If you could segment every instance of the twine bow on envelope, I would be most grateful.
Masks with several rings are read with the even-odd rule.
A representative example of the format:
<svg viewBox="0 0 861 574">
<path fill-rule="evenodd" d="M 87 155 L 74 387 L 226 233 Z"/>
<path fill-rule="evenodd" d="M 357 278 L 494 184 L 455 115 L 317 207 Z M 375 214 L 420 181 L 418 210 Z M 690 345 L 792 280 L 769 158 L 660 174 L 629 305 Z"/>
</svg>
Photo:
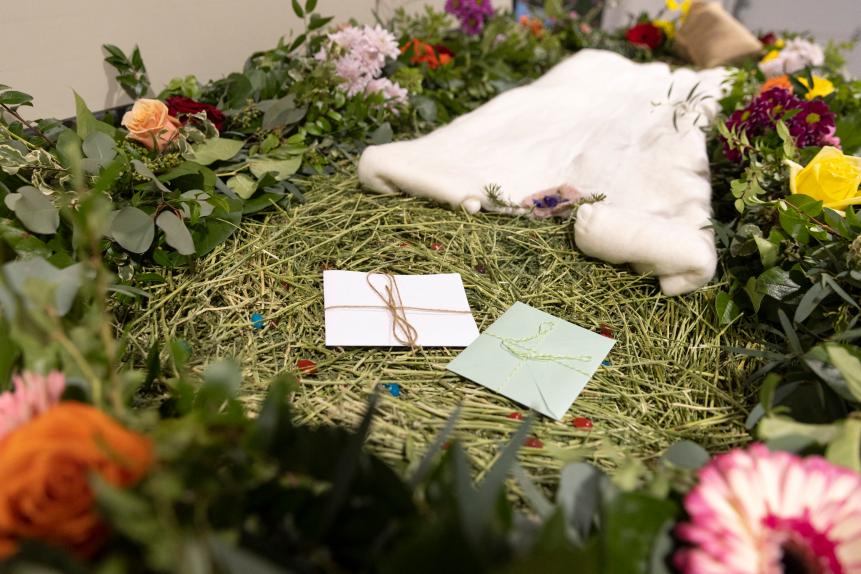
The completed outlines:
<svg viewBox="0 0 861 574">
<path fill-rule="evenodd" d="M 500 347 L 518 360 L 518 364 L 512 368 L 505 380 L 501 384 L 500 391 L 515 377 L 524 366 L 531 361 L 544 362 L 551 362 L 565 368 L 589 377 L 590 373 L 582 370 L 576 366 L 569 363 L 573 361 L 587 363 L 593 360 L 592 355 L 560 355 L 542 352 L 538 350 L 543 342 L 553 331 L 555 326 L 550 322 L 541 322 L 535 335 L 523 338 L 501 337 L 488 331 L 484 334 L 499 341 Z M 552 409 L 545 396 L 538 381 L 531 379 L 547 411 L 553 413 Z"/>
<path fill-rule="evenodd" d="M 472 315 L 471 310 L 435 308 L 408 306 L 404 304 L 396 279 L 392 274 L 386 273 L 377 274 L 385 278 L 386 282 L 382 289 L 374 285 L 371 279 L 373 274 L 369 272 L 365 277 L 367 284 L 381 301 L 383 305 L 338 305 L 326 306 L 324 310 L 341 309 L 380 309 L 388 311 L 392 319 L 392 336 L 401 344 L 416 349 L 419 336 L 417 329 L 412 325 L 407 316 L 407 312 L 419 312 Z"/>
</svg>

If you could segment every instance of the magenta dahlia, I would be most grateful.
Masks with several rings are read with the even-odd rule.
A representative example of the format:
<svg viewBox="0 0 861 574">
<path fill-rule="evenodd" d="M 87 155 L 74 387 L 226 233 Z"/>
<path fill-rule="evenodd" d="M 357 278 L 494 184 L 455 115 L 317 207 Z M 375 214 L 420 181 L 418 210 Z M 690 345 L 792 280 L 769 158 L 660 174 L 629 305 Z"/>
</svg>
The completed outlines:
<svg viewBox="0 0 861 574">
<path fill-rule="evenodd" d="M 447 0 L 445 6 L 445 11 L 450 14 L 454 15 L 460 21 L 462 30 L 469 35 L 477 35 L 481 33 L 487 20 L 494 15 L 494 10 L 490 0 Z"/>
<path fill-rule="evenodd" d="M 745 450 L 738 449 L 717 457 L 699 472 L 699 484 L 687 496 L 683 504 L 691 519 L 677 528 L 678 537 L 691 545 L 677 552 L 674 558 L 677 567 L 685 574 L 783 574 L 793 572 L 816 574 L 846 574 L 861 572 L 861 478 L 857 473 L 834 465 L 820 457 L 803 458 L 786 452 L 772 452 L 762 445 L 754 445 Z"/>
<path fill-rule="evenodd" d="M 760 94 L 747 106 L 734 112 L 726 122 L 727 129 L 739 133 L 743 132 L 750 138 L 762 135 L 775 129 L 777 122 L 792 112 L 792 116 L 785 120 L 796 145 L 802 147 L 830 145 L 835 129 L 835 116 L 826 103 L 821 100 L 806 101 L 801 99 L 782 87 L 775 87 Z M 742 157 L 741 150 L 730 146 L 728 141 L 724 140 L 724 146 L 727 157 L 732 161 L 740 161 Z"/>
</svg>

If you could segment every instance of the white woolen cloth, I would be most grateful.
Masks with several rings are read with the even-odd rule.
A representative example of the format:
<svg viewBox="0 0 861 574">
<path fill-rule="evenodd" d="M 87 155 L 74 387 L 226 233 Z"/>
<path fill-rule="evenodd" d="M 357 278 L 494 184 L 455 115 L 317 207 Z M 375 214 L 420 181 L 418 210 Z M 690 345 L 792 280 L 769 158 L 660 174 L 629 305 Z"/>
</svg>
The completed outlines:
<svg viewBox="0 0 861 574">
<path fill-rule="evenodd" d="M 671 69 L 663 63 L 638 64 L 611 52 L 586 49 L 568 59 L 528 86 L 510 90 L 448 125 L 415 140 L 370 147 L 362 154 L 358 169 L 361 183 L 380 193 L 402 192 L 435 199 L 474 213 L 481 209 L 517 212 L 490 202 L 485 190 L 489 184 L 500 185 L 502 199 L 517 205 L 532 194 L 568 183 L 584 197 L 602 193 L 606 200 L 579 208 L 575 225 L 575 242 L 583 253 L 615 264 L 630 263 L 639 272 L 658 276 L 664 294 L 673 295 L 689 292 L 707 283 L 714 274 L 717 257 L 709 219 L 711 214 L 709 166 L 703 130 L 716 114 L 726 70 Z"/>
</svg>

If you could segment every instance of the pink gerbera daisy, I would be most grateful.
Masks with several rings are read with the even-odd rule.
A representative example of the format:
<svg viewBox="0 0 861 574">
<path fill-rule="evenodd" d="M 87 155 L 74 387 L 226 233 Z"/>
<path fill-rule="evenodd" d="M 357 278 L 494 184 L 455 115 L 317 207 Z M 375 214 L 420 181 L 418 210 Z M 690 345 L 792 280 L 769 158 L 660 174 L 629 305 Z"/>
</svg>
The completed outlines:
<svg viewBox="0 0 861 574">
<path fill-rule="evenodd" d="M 13 430 L 41 414 L 58 403 L 65 388 L 65 378 L 62 373 L 55 371 L 47 375 L 27 372 L 13 378 L 14 390 L 0 393 L 0 440 Z"/>
<path fill-rule="evenodd" d="M 685 506 L 691 521 L 678 526 L 677 535 L 693 545 L 676 553 L 675 563 L 685 574 L 779 574 L 792 572 L 818 574 L 847 574 L 861 571 L 861 477 L 850 470 L 836 466 L 819 457 L 802 458 L 786 452 L 771 452 L 762 445 L 754 445 L 746 450 L 735 450 L 717 457 L 699 472 L 699 483 L 686 497 Z"/>
</svg>

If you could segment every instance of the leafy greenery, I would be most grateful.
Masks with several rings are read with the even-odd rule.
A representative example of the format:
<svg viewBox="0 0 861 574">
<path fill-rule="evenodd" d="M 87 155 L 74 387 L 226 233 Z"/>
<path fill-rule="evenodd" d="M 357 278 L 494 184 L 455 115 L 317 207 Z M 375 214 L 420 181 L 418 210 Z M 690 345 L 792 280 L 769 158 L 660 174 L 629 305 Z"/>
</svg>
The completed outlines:
<svg viewBox="0 0 861 574">
<path fill-rule="evenodd" d="M 547 3 L 556 23 L 537 32 L 502 15 L 491 20 L 481 37 L 472 38 L 454 31 L 449 17 L 430 10 L 414 18 L 401 11 L 390 24 L 402 46 L 415 39 L 451 51 L 452 62 L 434 67 L 406 51 L 384 71 L 411 92 L 408 106 L 390 107 L 380 95 L 346 96 L 332 66 L 313 59 L 326 41 L 325 28 L 331 19 L 315 14 L 316 0 L 291 1 L 304 26 L 302 33 L 248 59 L 243 70 L 201 86 L 193 76 L 174 80 L 159 94 L 191 96 L 224 112 L 227 124 L 218 132 L 206 112 L 188 114 L 173 147 L 152 150 L 129 139 L 126 130 L 93 113 L 77 94 L 75 125 L 22 119 L 17 108 L 32 105 L 31 96 L 0 84 L 0 261 L 0 388 L 7 388 L 16 371 L 60 369 L 69 381 L 68 397 L 89 402 L 154 438 L 160 467 L 132 490 L 117 489 L 94 478 L 93 487 L 113 537 L 103 553 L 85 564 L 33 541 L 0 571 L 36 565 L 69 572 L 305 572 L 457 570 L 519 572 L 568 570 L 573 562 L 584 572 L 663 572 L 674 546 L 669 531 L 681 515 L 680 499 L 710 455 L 690 441 L 674 445 L 653 468 L 625 467 L 612 479 L 587 464 L 576 463 L 564 468 L 552 502 L 515 460 L 531 423 L 524 422 L 476 485 L 464 449 L 450 438 L 457 412 L 419 465 L 404 479 L 362 448 L 377 402 L 372 395 L 367 413 L 355 430 L 294 424 L 289 407 L 296 380 L 289 373 L 275 378 L 258 417 L 249 416 L 235 395 L 243 381 L 235 362 L 213 360 L 201 376 L 188 369 L 189 347 L 182 339 L 153 340 L 145 362 L 128 351 L 124 330 L 131 312 L 126 302 L 150 298 L 146 285 L 165 279 L 145 268 L 189 266 L 231 236 L 245 217 L 300 202 L 309 177 L 334 172 L 343 161 L 355 159 L 365 146 L 424 133 L 537 76 L 575 50 L 587 47 L 613 49 L 639 60 L 671 59 L 669 52 L 631 46 L 621 33 L 605 33 Z M 728 289 L 715 298 L 716 315 L 722 323 L 745 321 L 758 325 L 763 339 L 741 352 L 759 358 L 763 365 L 750 382 L 760 389 L 761 402 L 749 417 L 749 427 L 775 447 L 821 454 L 849 468 L 861 470 L 861 426 L 856 422 L 861 395 L 861 215 L 852 206 L 840 213 L 807 196 L 789 194 L 785 159 L 807 163 L 817 150 L 795 148 L 784 124 L 757 138 L 728 130 L 720 118 L 710 138 L 716 217 L 714 223 Z M 837 131 L 847 154 L 861 149 L 861 84 L 840 74 L 838 53 L 832 48 L 823 71 L 836 85 L 827 102 L 838 118 Z M 152 90 L 140 52 L 105 45 L 106 61 L 118 70 L 118 83 L 134 98 L 145 96 Z M 750 64 L 738 71 L 722 106 L 727 116 L 752 98 L 765 78 Z M 505 482 L 513 474 L 531 508 L 514 508 L 506 496 Z M 745 150 L 740 164 L 725 158 L 723 139 Z"/>
</svg>

